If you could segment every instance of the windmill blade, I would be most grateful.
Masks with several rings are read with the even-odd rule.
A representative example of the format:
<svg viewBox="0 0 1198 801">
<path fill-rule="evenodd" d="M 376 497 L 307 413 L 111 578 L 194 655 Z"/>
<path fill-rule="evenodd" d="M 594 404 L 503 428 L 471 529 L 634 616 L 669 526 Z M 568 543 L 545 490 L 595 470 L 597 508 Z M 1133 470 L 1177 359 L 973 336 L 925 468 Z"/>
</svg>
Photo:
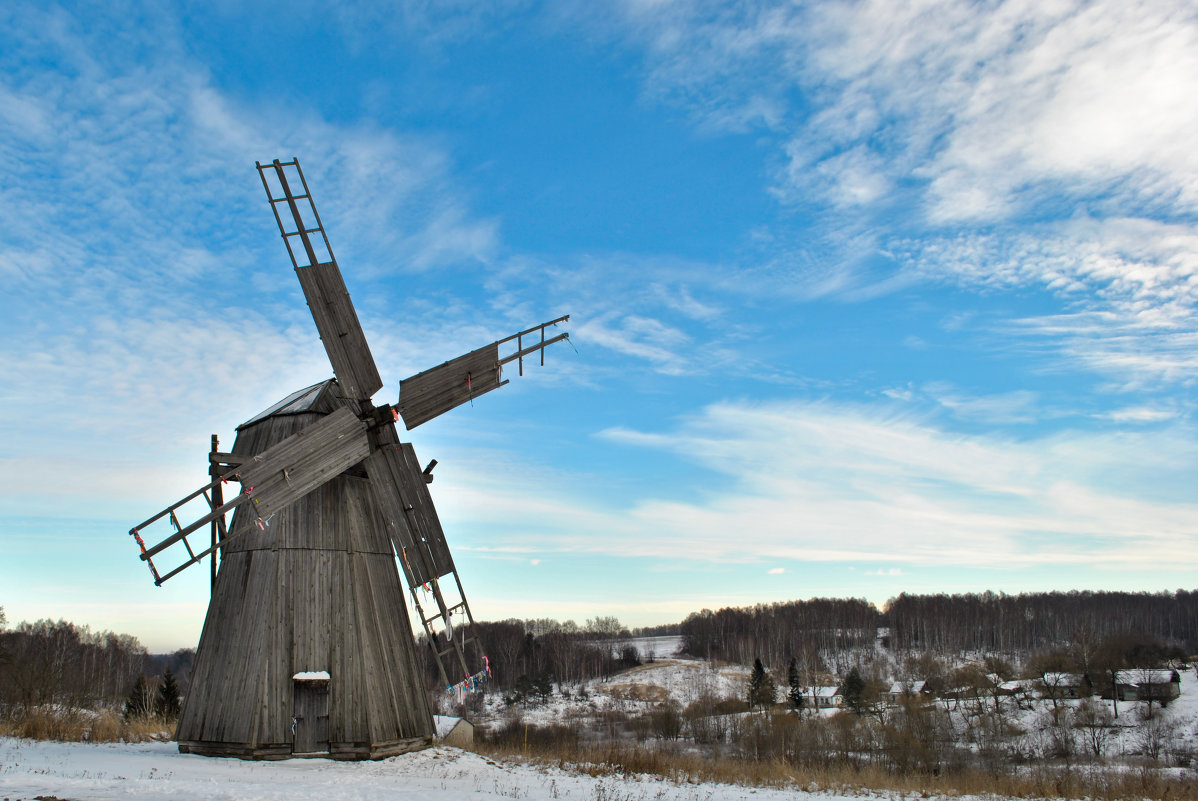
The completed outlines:
<svg viewBox="0 0 1198 801">
<path fill-rule="evenodd" d="M 373 497 L 390 535 L 410 589 L 414 605 L 433 650 L 442 682 L 449 685 L 449 676 L 470 676 L 481 654 L 477 639 L 470 633 L 454 635 L 454 616 L 459 628 L 474 621 L 428 489 L 426 474 L 422 472 L 411 444 L 399 442 L 393 424 L 379 430 L 380 445 L 365 462 Z M 442 581 L 448 576 L 452 577 L 451 587 L 456 588 L 456 598 L 446 599 Z M 427 614 L 417 593 L 418 588 L 433 605 Z"/>
<path fill-rule="evenodd" d="M 412 446 L 406 443 L 384 443 L 370 455 L 365 464 L 373 496 L 411 587 L 419 587 L 454 571 L 454 566 L 441 526 Z"/>
<path fill-rule="evenodd" d="M 370 454 L 370 444 L 366 433 L 367 425 L 347 408 L 343 407 L 251 458 L 238 468 L 237 475 L 259 518 L 264 519 L 363 460 Z"/>
<path fill-rule="evenodd" d="M 498 343 L 493 343 L 401 381 L 398 409 L 403 418 L 406 428 L 410 430 L 456 407 L 471 401 L 475 397 L 498 388 L 507 382 L 501 380 L 502 369 L 499 363 Z"/>
<path fill-rule="evenodd" d="M 285 243 L 330 362 L 345 397 L 366 401 L 382 387 L 382 382 L 298 161 L 281 162 L 277 159 L 267 165 L 256 164 L 279 229 Z M 293 190 L 296 178 L 303 191 L 297 194 Z"/>
<path fill-rule="evenodd" d="M 567 332 L 546 339 L 545 332 L 547 328 L 569 320 L 567 315 L 502 339 L 401 381 L 397 408 L 409 430 L 477 397 L 507 384 L 502 378 L 502 365 L 517 360 L 522 374 L 523 358 L 539 351 L 543 355 L 544 349 L 555 343 L 570 338 Z M 540 335 L 540 341 L 528 347 L 523 347 L 523 338 L 538 331 Z M 500 358 L 500 346 L 516 342 L 516 351 Z"/>
<path fill-rule="evenodd" d="M 231 537 L 227 536 L 200 552 L 196 552 L 186 538 L 205 525 L 217 520 L 223 529 L 224 515 L 244 504 L 251 504 L 259 520 L 267 520 L 276 512 L 364 459 L 370 451 L 365 424 L 348 409 L 343 407 L 257 455 L 229 468 L 219 477 L 130 530 L 141 551 L 141 559 L 147 563 L 158 585 L 227 544 Z M 182 543 L 189 558 L 173 569 L 161 574 L 152 559 L 176 543 Z M 145 529 L 160 520 L 168 520 L 174 531 L 155 544 L 147 546 L 141 535 Z M 209 511 L 186 525 L 181 522 L 177 513 L 202 497 Z M 240 481 L 244 490 L 226 503 L 220 495 L 220 485 L 231 478 Z M 228 454 L 216 454 L 220 457 L 235 458 Z"/>
</svg>

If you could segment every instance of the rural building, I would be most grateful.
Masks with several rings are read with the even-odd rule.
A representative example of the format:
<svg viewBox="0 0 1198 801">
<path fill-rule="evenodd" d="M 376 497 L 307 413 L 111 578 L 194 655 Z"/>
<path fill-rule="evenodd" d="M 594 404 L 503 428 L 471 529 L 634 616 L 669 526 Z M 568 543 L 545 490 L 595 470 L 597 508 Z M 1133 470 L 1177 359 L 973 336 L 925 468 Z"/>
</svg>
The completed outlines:
<svg viewBox="0 0 1198 801">
<path fill-rule="evenodd" d="M 474 737 L 474 726 L 468 721 L 459 717 L 435 715 L 434 720 L 436 731 L 436 739 L 446 745 L 462 748 L 467 748 L 473 745 Z"/>
<path fill-rule="evenodd" d="M 930 696 L 926 686 L 926 681 L 922 680 L 910 681 L 894 682 L 886 694 L 887 702 L 893 705 L 899 704 L 904 697 L 921 696 L 926 697 Z"/>
<path fill-rule="evenodd" d="M 1125 701 L 1163 701 L 1167 702 L 1180 696 L 1180 674 L 1174 669 L 1136 669 L 1115 672 L 1114 690 L 1117 699 Z"/>
<path fill-rule="evenodd" d="M 812 686 L 805 691 L 805 697 L 809 699 L 813 707 L 817 709 L 824 709 L 839 708 L 843 706 L 844 698 L 838 686 Z"/>
<path fill-rule="evenodd" d="M 1085 678 L 1079 674 L 1059 672 L 1044 673 L 1035 683 L 1041 697 L 1054 698 L 1058 700 L 1071 699 L 1078 699 L 1088 695 L 1088 687 Z"/>
</svg>

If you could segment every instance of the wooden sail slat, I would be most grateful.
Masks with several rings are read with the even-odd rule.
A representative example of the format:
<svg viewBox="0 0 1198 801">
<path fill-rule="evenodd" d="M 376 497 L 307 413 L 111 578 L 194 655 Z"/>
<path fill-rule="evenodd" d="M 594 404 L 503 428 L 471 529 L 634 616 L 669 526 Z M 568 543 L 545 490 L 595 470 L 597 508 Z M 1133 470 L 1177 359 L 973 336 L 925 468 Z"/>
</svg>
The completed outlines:
<svg viewBox="0 0 1198 801">
<path fill-rule="evenodd" d="M 493 343 L 401 381 L 398 408 L 409 430 L 477 397 L 501 386 L 501 372 L 498 361 L 498 345 Z"/>
<path fill-rule="evenodd" d="M 285 163 L 276 159 L 268 165 L 256 164 L 279 229 L 298 277 L 321 338 L 344 395 L 359 400 L 370 399 L 383 385 L 311 194 L 297 160 Z M 303 188 L 301 193 L 293 189 L 286 170 L 291 167 Z M 293 237 L 302 241 L 303 255 L 298 257 L 292 242 Z M 281 193 L 275 194 L 267 178 L 272 175 Z M 315 224 L 311 226 L 306 218 L 305 210 Z"/>
<path fill-rule="evenodd" d="M 343 407 L 249 460 L 238 469 L 237 475 L 250 499 L 250 504 L 259 518 L 266 518 L 367 457 L 370 451 L 365 424 L 348 409 Z"/>
<path fill-rule="evenodd" d="M 325 262 L 295 269 L 334 372 L 345 395 L 358 400 L 370 399 L 382 386 L 382 381 L 336 262 Z"/>
</svg>

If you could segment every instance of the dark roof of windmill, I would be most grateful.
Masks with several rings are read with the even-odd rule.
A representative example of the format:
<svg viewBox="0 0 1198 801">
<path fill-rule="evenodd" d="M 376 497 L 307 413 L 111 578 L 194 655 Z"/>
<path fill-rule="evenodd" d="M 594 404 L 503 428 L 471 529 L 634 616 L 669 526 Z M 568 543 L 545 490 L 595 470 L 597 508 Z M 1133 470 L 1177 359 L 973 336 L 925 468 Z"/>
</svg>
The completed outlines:
<svg viewBox="0 0 1198 801">
<path fill-rule="evenodd" d="M 334 411 L 337 405 L 332 390 L 335 379 L 326 380 L 294 392 L 238 426 L 237 431 L 271 417 L 307 413 L 328 413 Z"/>
</svg>

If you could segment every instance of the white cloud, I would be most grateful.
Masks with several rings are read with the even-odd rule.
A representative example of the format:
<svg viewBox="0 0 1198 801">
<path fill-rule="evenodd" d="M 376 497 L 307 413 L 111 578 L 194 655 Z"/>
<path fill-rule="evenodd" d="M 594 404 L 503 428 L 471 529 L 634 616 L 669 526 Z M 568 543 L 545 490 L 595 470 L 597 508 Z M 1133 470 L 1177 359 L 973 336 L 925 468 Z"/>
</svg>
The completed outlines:
<svg viewBox="0 0 1198 801">
<path fill-rule="evenodd" d="M 1073 366 L 1109 375 L 1115 387 L 1130 388 L 1192 380 L 1198 370 L 1198 326 L 1195 322 L 1198 305 L 1198 229 L 1191 225 L 1136 218 L 1097 219 L 1080 215 L 1067 221 L 1026 227 L 1018 232 L 965 234 L 949 239 L 909 240 L 894 247 L 895 256 L 909 270 L 938 281 L 945 280 L 965 286 L 1003 290 L 1030 287 L 1056 294 L 1065 306 L 1063 312 L 1009 321 L 998 330 L 1007 339 L 1016 334 L 1026 344 L 1028 334 L 1051 346 Z"/>
<path fill-rule="evenodd" d="M 787 569 L 780 567 L 775 567 L 777 568 L 772 568 L 767 571 L 767 574 L 772 575 L 781 575 L 785 573 Z"/>
<path fill-rule="evenodd" d="M 1176 419 L 1180 416 L 1178 411 L 1173 409 L 1166 409 L 1149 406 L 1134 406 L 1114 410 L 1099 416 L 1120 423 L 1156 423 Z"/>
<path fill-rule="evenodd" d="M 1067 299 L 1071 297 L 1123 311 L 1152 313 L 1167 323 L 1170 312 L 1180 315 L 1198 302 L 1198 227 L 1139 218 L 1098 219 L 1079 215 L 1067 221 L 1022 227 L 1019 232 L 964 234 L 951 239 L 936 237 L 896 244 L 895 254 L 907 267 L 929 277 L 954 279 L 968 285 L 1002 288 L 1036 285 L 1052 290 Z"/>
<path fill-rule="evenodd" d="M 924 392 L 937 403 L 959 418 L 991 424 L 1005 425 L 1038 422 L 1042 417 L 1037 393 L 1025 390 L 1016 390 L 995 395 L 983 396 L 970 395 L 944 383 L 936 383 L 924 387 Z"/>
<path fill-rule="evenodd" d="M 1006 216 L 1034 197 L 1044 181 L 1087 196 L 1114 193 L 1151 203 L 1176 202 L 1191 210 L 1198 206 L 1198 160 L 1187 133 L 1198 127 L 1198 110 L 1188 97 L 1198 77 L 1198 22 L 1183 2 L 1131 5 L 1114 0 L 1096 2 L 972 4 L 867 0 L 784 7 L 758 2 L 625 5 L 629 34 L 645 46 L 652 96 L 689 107 L 705 124 L 737 130 L 750 126 L 771 128 L 788 138 L 784 188 L 804 196 L 816 189 L 838 204 L 854 205 L 882 198 L 893 181 L 919 176 L 928 183 L 927 207 L 933 219 L 992 219 Z"/>
<path fill-rule="evenodd" d="M 689 337 L 683 332 L 658 320 L 635 315 L 618 316 L 612 313 L 599 317 L 591 317 L 577 326 L 576 333 L 580 342 L 591 342 L 626 355 L 646 360 L 654 364 L 656 370 L 667 375 L 683 374 L 693 369 L 679 350 L 689 343 Z"/>
<path fill-rule="evenodd" d="M 1191 501 L 1190 478 L 1198 469 L 1198 442 L 1184 426 L 1158 432 L 1097 434 L 1081 431 L 1021 440 L 955 434 L 913 419 L 868 409 L 812 403 L 714 405 L 668 434 L 612 430 L 604 434 L 608 441 L 670 454 L 706 468 L 721 479 L 697 500 L 690 489 L 652 488 L 622 507 L 598 506 L 581 494 L 543 488 L 563 485 L 561 481 L 536 481 L 536 495 L 514 494 L 512 486 L 497 484 L 481 463 L 449 490 L 445 507 L 457 530 L 485 530 L 513 545 L 547 550 L 717 562 L 770 561 L 863 561 L 895 565 L 1117 566 L 1152 563 L 1156 546 L 1166 541 L 1174 564 L 1198 565 L 1198 506 Z"/>
</svg>

